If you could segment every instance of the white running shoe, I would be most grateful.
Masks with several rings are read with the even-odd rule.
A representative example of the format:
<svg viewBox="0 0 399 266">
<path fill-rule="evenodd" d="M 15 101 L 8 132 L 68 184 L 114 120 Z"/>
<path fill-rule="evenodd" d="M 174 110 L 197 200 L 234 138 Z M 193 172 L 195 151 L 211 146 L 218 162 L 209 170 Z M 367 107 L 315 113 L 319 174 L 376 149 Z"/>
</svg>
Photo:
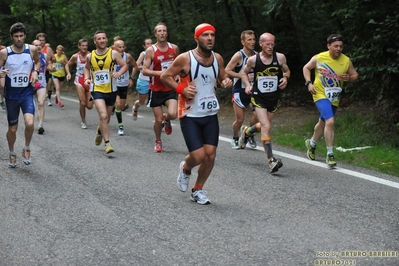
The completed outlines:
<svg viewBox="0 0 399 266">
<path fill-rule="evenodd" d="M 236 150 L 240 149 L 239 143 L 238 139 L 232 139 L 231 142 L 232 149 Z"/>
<path fill-rule="evenodd" d="M 124 134 L 124 127 L 122 126 L 120 126 L 118 130 L 118 134 L 119 136 L 123 136 Z"/>
<path fill-rule="evenodd" d="M 190 196 L 191 201 L 196 202 L 199 204 L 204 205 L 210 204 L 211 203 L 210 199 L 206 196 L 206 192 L 203 190 L 195 190 L 195 191 L 191 193 L 191 198 Z"/>
<path fill-rule="evenodd" d="M 134 109 L 134 105 L 132 108 L 132 117 L 133 121 L 137 121 L 138 115 L 137 111 L 138 113 L 138 111 Z"/>
<path fill-rule="evenodd" d="M 8 164 L 10 168 L 16 168 L 17 164 L 16 160 L 16 156 L 15 152 L 13 152 L 9 154 L 9 164 Z"/>
<path fill-rule="evenodd" d="M 274 173 L 278 171 L 283 165 L 282 161 L 280 159 L 276 159 L 274 156 L 269 162 L 269 168 L 271 173 Z"/>
<path fill-rule="evenodd" d="M 87 129 L 87 126 L 85 122 L 81 122 L 81 128 L 83 129 Z"/>
<path fill-rule="evenodd" d="M 48 106 L 52 106 L 51 100 L 49 98 L 47 101 Z"/>
<path fill-rule="evenodd" d="M 250 137 L 249 135 L 248 142 L 251 148 L 255 149 L 257 146 L 256 140 L 254 139 L 254 135 L 251 135 Z"/>
<path fill-rule="evenodd" d="M 22 160 L 25 165 L 30 165 L 31 163 L 31 161 L 30 150 L 27 150 L 23 149 L 22 152 Z"/>
<path fill-rule="evenodd" d="M 186 192 L 187 190 L 190 178 L 190 174 L 186 174 L 183 170 L 183 168 L 185 161 L 183 161 L 180 163 L 179 170 L 179 174 L 177 178 L 177 185 L 179 189 L 183 192 Z"/>
</svg>

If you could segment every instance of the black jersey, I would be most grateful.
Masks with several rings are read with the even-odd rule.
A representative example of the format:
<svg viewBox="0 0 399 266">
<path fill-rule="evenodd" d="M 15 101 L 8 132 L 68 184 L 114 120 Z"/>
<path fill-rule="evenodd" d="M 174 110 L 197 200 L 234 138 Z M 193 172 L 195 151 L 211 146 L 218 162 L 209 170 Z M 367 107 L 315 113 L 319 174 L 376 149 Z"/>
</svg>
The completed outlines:
<svg viewBox="0 0 399 266">
<path fill-rule="evenodd" d="M 280 96 L 279 81 L 283 76 L 283 71 L 278 61 L 277 57 L 277 53 L 273 50 L 273 58 L 270 64 L 266 65 L 261 61 L 259 52 L 256 56 L 256 60 L 254 70 L 255 78 L 252 91 L 252 97 L 260 101 L 265 102 L 277 102 Z"/>
</svg>

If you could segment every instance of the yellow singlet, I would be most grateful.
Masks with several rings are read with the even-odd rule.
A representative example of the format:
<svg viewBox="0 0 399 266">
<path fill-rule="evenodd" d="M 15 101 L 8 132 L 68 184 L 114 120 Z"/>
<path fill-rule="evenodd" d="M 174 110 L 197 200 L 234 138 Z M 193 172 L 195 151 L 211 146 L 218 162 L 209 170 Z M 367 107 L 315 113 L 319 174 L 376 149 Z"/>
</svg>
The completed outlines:
<svg viewBox="0 0 399 266">
<path fill-rule="evenodd" d="M 92 81 L 93 85 L 91 90 L 95 92 L 107 93 L 111 93 L 117 91 L 116 80 L 112 76 L 115 64 L 112 58 L 112 49 L 108 48 L 107 52 L 102 55 L 98 55 L 94 49 L 91 55 L 91 71 Z"/>
<path fill-rule="evenodd" d="M 321 99 L 329 99 L 334 106 L 338 106 L 343 85 L 344 81 L 339 77 L 343 74 L 348 72 L 350 61 L 346 55 L 342 54 L 336 59 L 331 58 L 328 50 L 317 55 L 317 65 L 315 69 L 315 78 L 314 85 L 317 93 L 313 95 L 313 100 L 315 102 Z"/>
</svg>

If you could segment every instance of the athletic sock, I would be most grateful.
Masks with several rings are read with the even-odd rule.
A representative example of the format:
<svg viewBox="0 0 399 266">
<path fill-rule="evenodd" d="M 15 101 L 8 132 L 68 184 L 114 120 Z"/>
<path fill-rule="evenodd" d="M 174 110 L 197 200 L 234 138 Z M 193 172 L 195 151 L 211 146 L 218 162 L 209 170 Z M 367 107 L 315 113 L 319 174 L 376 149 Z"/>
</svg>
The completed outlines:
<svg viewBox="0 0 399 266">
<path fill-rule="evenodd" d="M 115 110 L 115 112 L 117 119 L 118 123 L 121 124 L 122 123 L 122 119 L 121 110 Z"/>
<path fill-rule="evenodd" d="M 193 188 L 192 187 L 192 192 L 193 192 L 197 190 L 202 190 L 203 186 L 195 184 Z"/>
<path fill-rule="evenodd" d="M 312 147 L 316 147 L 317 143 L 312 137 L 310 140 L 310 144 Z"/>
<path fill-rule="evenodd" d="M 269 136 L 265 136 L 267 137 L 261 137 L 262 146 L 263 146 L 269 160 L 270 159 L 273 157 L 272 146 L 271 141 Z"/>
</svg>

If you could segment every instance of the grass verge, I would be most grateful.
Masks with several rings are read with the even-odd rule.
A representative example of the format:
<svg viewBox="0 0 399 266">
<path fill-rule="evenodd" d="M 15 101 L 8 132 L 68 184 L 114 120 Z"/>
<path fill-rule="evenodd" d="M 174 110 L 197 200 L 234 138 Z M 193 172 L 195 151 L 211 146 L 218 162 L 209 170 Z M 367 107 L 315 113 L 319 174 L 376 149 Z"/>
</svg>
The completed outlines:
<svg viewBox="0 0 399 266">
<path fill-rule="evenodd" d="M 341 110 L 339 109 L 336 116 L 335 123 L 335 129 L 334 152 L 337 162 L 347 163 L 374 170 L 399 177 L 399 147 L 397 135 L 386 132 L 382 129 L 383 125 L 378 122 L 378 117 L 372 117 L 370 109 L 366 110 Z M 300 151 L 307 152 L 304 144 L 305 140 L 311 137 L 313 133 L 313 129 L 318 119 L 317 115 L 311 115 L 304 118 L 297 122 L 279 123 L 273 127 L 272 134 L 273 142 L 279 145 L 291 148 Z M 323 138 L 318 143 L 316 153 L 316 157 L 326 157 L 326 146 Z M 342 152 L 337 150 L 337 146 L 347 149 L 365 146 L 373 146 L 367 149 Z M 280 119 L 277 114 L 276 120 Z"/>
</svg>

